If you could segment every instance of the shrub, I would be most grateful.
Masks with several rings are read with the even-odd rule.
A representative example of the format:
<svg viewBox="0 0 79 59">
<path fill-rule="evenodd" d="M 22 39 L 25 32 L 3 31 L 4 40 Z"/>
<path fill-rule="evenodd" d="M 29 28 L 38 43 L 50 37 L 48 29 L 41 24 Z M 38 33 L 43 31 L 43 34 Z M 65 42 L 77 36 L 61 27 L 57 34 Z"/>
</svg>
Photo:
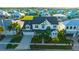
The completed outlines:
<svg viewBox="0 0 79 59">
<path fill-rule="evenodd" d="M 21 41 L 22 37 L 21 35 L 15 35 L 11 38 L 13 39 L 9 42 L 15 43 L 19 43 Z M 7 44 L 6 48 L 9 49 L 13 49 L 17 47 L 19 45 L 17 44 Z"/>
<path fill-rule="evenodd" d="M 17 47 L 17 44 L 8 44 L 6 48 L 9 49 L 13 49 Z"/>
<path fill-rule="evenodd" d="M 60 41 L 58 37 L 54 38 L 51 40 L 55 43 L 61 42 Z"/>
<path fill-rule="evenodd" d="M 21 41 L 22 37 L 21 35 L 14 35 L 12 38 L 11 42 L 14 42 L 19 43 Z"/>
<path fill-rule="evenodd" d="M 61 46 L 57 45 L 30 45 L 31 50 L 37 50 L 50 49 L 67 49 L 65 50 L 70 49 L 72 49 L 72 46 L 70 45 L 66 45 L 62 46 L 61 44 Z"/>
<path fill-rule="evenodd" d="M 31 42 L 34 43 L 41 43 L 42 41 L 41 37 L 37 36 L 35 36 L 33 37 Z"/>
<path fill-rule="evenodd" d="M 45 36 L 44 42 L 47 43 L 52 43 L 52 38 L 48 36 L 46 38 Z"/>
</svg>

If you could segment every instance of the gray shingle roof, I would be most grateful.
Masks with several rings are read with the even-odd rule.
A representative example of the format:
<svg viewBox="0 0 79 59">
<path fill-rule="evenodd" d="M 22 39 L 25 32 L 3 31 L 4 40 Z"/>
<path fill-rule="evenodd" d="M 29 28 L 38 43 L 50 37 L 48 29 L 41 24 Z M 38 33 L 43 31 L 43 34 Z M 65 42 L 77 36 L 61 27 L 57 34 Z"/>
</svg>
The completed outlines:
<svg viewBox="0 0 79 59">
<path fill-rule="evenodd" d="M 52 24 L 58 24 L 58 21 L 56 17 L 36 17 L 32 20 L 26 20 L 24 21 L 26 25 L 27 24 L 31 24 L 29 25 L 34 24 L 39 24 L 45 21 L 46 20 L 47 20 Z"/>
<path fill-rule="evenodd" d="M 32 24 L 39 24 L 45 21 L 46 20 L 47 20 L 52 24 L 58 24 L 58 21 L 56 17 L 36 17 L 32 20 L 24 20 L 24 24 L 23 28 L 25 28 L 26 23 L 27 24 L 31 26 L 32 29 Z"/>
</svg>

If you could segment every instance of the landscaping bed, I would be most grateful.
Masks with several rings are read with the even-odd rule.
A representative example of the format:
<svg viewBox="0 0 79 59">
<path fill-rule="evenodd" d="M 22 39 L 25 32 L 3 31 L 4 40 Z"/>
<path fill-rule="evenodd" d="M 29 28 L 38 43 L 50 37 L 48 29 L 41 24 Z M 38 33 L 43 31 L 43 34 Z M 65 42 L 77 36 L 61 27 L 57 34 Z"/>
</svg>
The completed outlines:
<svg viewBox="0 0 79 59">
<path fill-rule="evenodd" d="M 22 36 L 20 35 L 15 35 L 11 38 L 13 39 L 9 42 L 12 43 L 20 43 L 20 42 L 22 38 Z M 8 44 L 6 48 L 9 49 L 13 49 L 17 47 L 19 45 L 17 44 Z"/>
<path fill-rule="evenodd" d="M 22 37 L 21 35 L 15 35 L 11 38 L 13 39 L 9 42 L 15 43 L 19 43 L 21 41 Z"/>
<path fill-rule="evenodd" d="M 42 41 L 41 37 L 37 36 L 34 36 L 32 39 L 31 43 L 42 43 Z"/>
<path fill-rule="evenodd" d="M 69 49 L 67 50 L 72 49 L 72 46 L 70 45 L 60 45 L 62 46 L 56 45 L 30 45 L 31 50 L 37 50 L 50 49 L 65 49 L 63 50 L 67 49 L 65 50 Z"/>
<path fill-rule="evenodd" d="M 6 48 L 9 49 L 13 49 L 17 47 L 19 45 L 17 44 L 8 44 Z"/>
<path fill-rule="evenodd" d="M 60 40 L 56 40 L 49 38 L 51 39 L 45 39 L 44 42 L 47 43 L 67 43 L 68 44 L 73 43 L 73 40 L 67 39 Z"/>
<path fill-rule="evenodd" d="M 44 43 L 67 43 L 68 44 L 73 43 L 73 41 L 69 39 L 64 39 L 60 40 L 56 39 L 54 41 L 54 38 L 48 37 L 47 36 L 44 40 Z M 31 43 L 42 43 L 42 41 L 41 37 L 37 36 L 34 36 L 32 39 Z"/>
</svg>

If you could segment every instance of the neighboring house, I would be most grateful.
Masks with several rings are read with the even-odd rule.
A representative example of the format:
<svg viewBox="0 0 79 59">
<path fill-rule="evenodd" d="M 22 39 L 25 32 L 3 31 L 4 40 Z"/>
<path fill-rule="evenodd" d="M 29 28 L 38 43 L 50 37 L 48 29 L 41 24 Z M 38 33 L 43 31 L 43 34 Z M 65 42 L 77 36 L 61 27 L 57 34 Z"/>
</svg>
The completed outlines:
<svg viewBox="0 0 79 59">
<path fill-rule="evenodd" d="M 14 10 L 11 14 L 11 18 L 15 19 L 20 18 L 20 17 L 25 15 L 25 14 Z"/>
<path fill-rule="evenodd" d="M 37 17 L 32 20 L 26 20 L 24 21 L 24 25 L 23 30 L 24 34 L 27 34 L 28 31 L 29 33 L 32 32 L 32 33 L 37 30 L 46 30 L 48 28 L 46 27 L 50 27 L 50 28 L 52 32 L 51 33 L 53 38 L 54 35 L 58 35 L 57 34 L 56 30 L 58 25 L 58 21 L 56 17 Z"/>
<path fill-rule="evenodd" d="M 67 15 L 61 14 L 53 14 L 54 17 L 58 17 L 56 18 L 60 21 L 63 21 L 67 19 Z"/>
<path fill-rule="evenodd" d="M 3 20 L 3 24 L 2 23 L 0 19 L 0 26 L 3 26 L 4 30 L 3 34 L 5 34 L 5 35 L 13 35 L 13 31 L 9 31 L 8 28 L 12 22 L 11 20 Z M 3 25 L 4 24 L 4 25 Z"/>
<path fill-rule="evenodd" d="M 0 19 L 0 26 L 2 26 L 5 27 L 5 30 L 8 30 L 8 26 L 11 24 L 12 21 L 11 20 L 3 20 L 3 24 L 2 23 Z M 4 24 L 4 25 L 3 25 Z"/>
<path fill-rule="evenodd" d="M 64 24 L 66 28 L 66 32 L 67 34 L 71 34 L 75 35 L 75 34 L 79 35 L 79 18 L 74 18 L 76 19 L 72 19 L 64 21 Z"/>
<path fill-rule="evenodd" d="M 3 20 L 3 24 L 0 19 L 0 26 L 3 26 L 4 30 L 3 34 L 8 35 L 12 35 L 16 34 L 15 28 L 14 30 L 13 28 L 10 32 L 9 30 L 9 26 L 11 25 L 11 23 L 15 22 L 19 23 L 19 24 L 21 27 L 22 28 L 24 24 L 24 22 L 19 20 L 12 20 L 8 19 L 10 20 L 6 19 L 8 20 Z"/>
<path fill-rule="evenodd" d="M 45 17 L 51 17 L 51 15 L 47 9 L 43 9 L 41 10 L 40 11 L 40 16 Z"/>
</svg>

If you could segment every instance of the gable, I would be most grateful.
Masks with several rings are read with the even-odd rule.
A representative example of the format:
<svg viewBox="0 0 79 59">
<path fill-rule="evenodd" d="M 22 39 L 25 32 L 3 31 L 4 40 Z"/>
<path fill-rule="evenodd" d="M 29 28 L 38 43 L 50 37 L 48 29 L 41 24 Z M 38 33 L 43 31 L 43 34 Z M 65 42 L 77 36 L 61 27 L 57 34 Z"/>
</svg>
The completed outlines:
<svg viewBox="0 0 79 59">
<path fill-rule="evenodd" d="M 40 24 L 48 25 L 52 25 L 51 24 L 48 20 L 45 20 L 45 21 Z"/>
</svg>

